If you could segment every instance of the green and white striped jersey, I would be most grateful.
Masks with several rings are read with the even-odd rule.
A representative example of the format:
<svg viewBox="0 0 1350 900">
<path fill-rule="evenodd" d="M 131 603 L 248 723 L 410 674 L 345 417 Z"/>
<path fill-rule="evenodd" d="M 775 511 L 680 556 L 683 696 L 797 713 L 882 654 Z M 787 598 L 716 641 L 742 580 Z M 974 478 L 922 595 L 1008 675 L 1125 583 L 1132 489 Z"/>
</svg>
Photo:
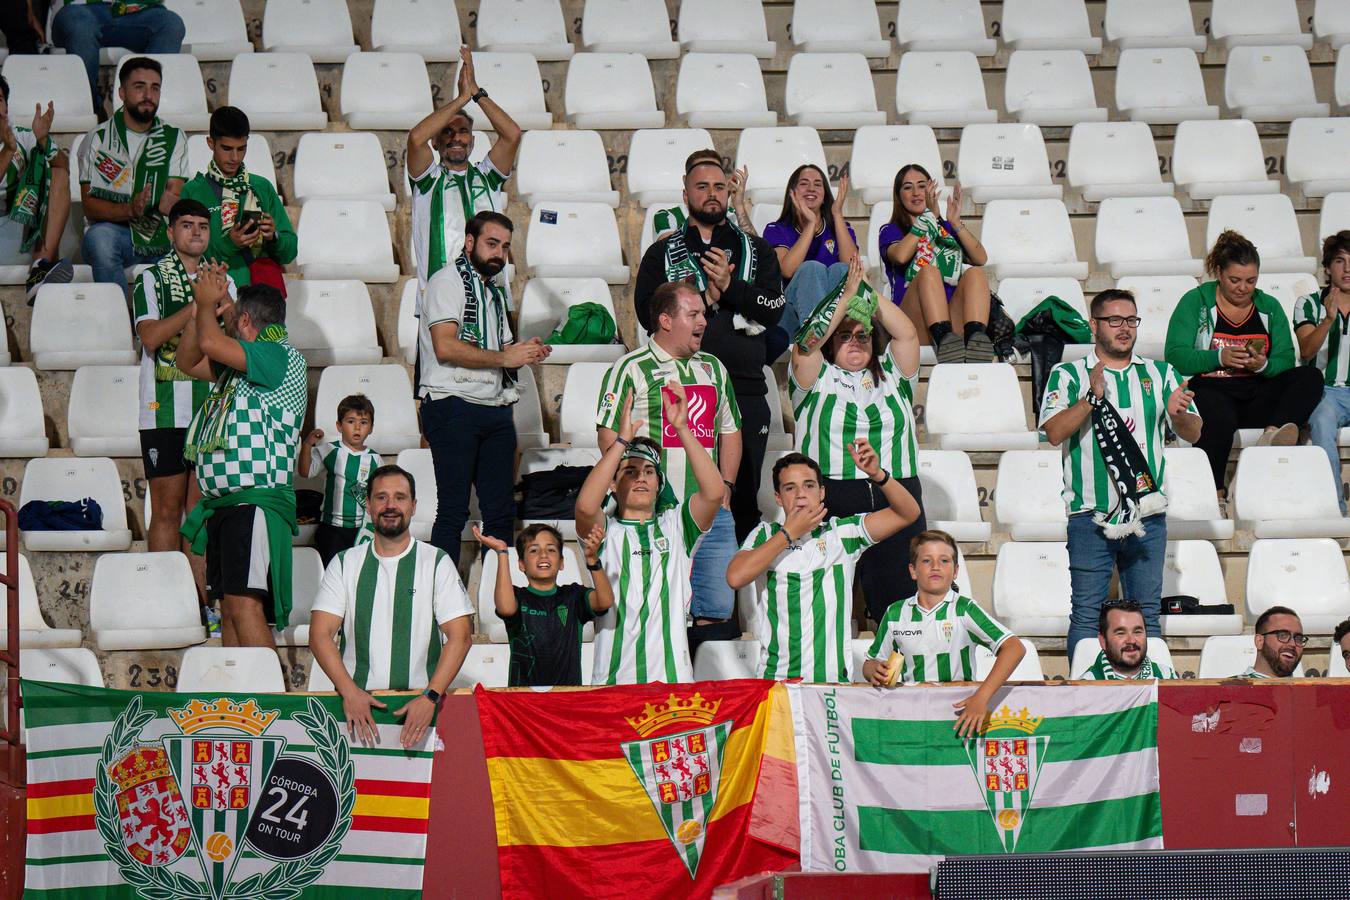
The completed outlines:
<svg viewBox="0 0 1350 900">
<path fill-rule="evenodd" d="M 853 602 L 853 578 L 859 556 L 874 543 L 866 529 L 863 514 L 825 520 L 795 547 L 783 550 L 753 584 L 755 628 L 761 647 L 759 670 L 764 679 L 800 678 L 817 683 L 847 683 L 853 680 L 849 617 Z M 760 546 L 782 530 L 781 524 L 763 522 L 748 536 L 741 549 L 748 550 Z"/>
<path fill-rule="evenodd" d="M 675 432 L 665 424 L 660 389 L 671 380 L 676 380 L 687 387 L 688 421 L 694 434 L 716 463 L 718 456 L 718 436 L 740 430 L 741 418 L 727 371 L 717 358 L 701 351 L 684 360 L 674 358 L 654 341 L 646 346 L 622 356 L 604 376 L 598 402 L 597 425 L 617 431 L 625 400 L 630 393 L 636 393 L 631 418 L 645 422 L 640 436 L 648 437 L 662 447 L 662 466 L 676 497 L 682 501 L 697 492 L 697 479 Z"/>
<path fill-rule="evenodd" d="M 1324 385 L 1329 386 L 1350 386 L 1350 316 L 1338 314 L 1315 358 L 1315 364 L 1324 374 Z M 1317 291 L 1304 296 L 1297 302 L 1293 322 L 1295 329 L 1305 324 L 1315 326 L 1319 325 L 1326 313 L 1324 298 L 1325 291 Z"/>
<path fill-rule="evenodd" d="M 605 685 L 657 682 L 687 682 L 693 679 L 685 622 L 692 597 L 690 578 L 692 557 L 703 534 L 686 501 L 644 522 L 609 517 L 599 560 L 616 596 L 613 607 L 595 619 L 593 685 Z"/>
<path fill-rule="evenodd" d="M 1254 665 L 1233 677 L 1251 679 L 1274 679 L 1276 676 L 1264 674 L 1255 670 Z"/>
<path fill-rule="evenodd" d="M 1165 362 L 1146 359 L 1135 355 L 1124 369 L 1105 368 L 1106 396 L 1114 405 L 1146 458 L 1156 483 L 1161 487 L 1164 477 L 1164 447 L 1167 398 L 1181 384 L 1177 371 Z M 1107 512 L 1116 504 L 1115 489 L 1105 467 L 1089 416 L 1077 432 L 1063 442 L 1064 498 L 1069 514 L 1087 511 Z M 1076 403 L 1089 392 L 1091 370 L 1099 360 L 1094 350 L 1086 358 L 1056 365 L 1050 373 L 1041 407 L 1040 425 Z M 1115 523 L 1125 510 L 1121 509 L 1110 523 Z M 1188 412 L 1198 413 L 1193 402 Z"/>
<path fill-rule="evenodd" d="M 380 557 L 371 542 L 341 551 L 328 565 L 313 604 L 313 609 L 343 618 L 339 639 L 344 665 L 358 686 L 366 690 L 415 690 L 425 688 L 439 658 L 443 640 L 440 625 L 473 612 L 453 560 L 445 552 L 425 542 L 411 539 L 407 548 L 395 557 Z"/>
<path fill-rule="evenodd" d="M 319 443 L 311 449 L 311 473 L 320 467 L 327 472 L 321 521 L 337 527 L 350 528 L 363 526 L 367 516 L 366 503 L 366 488 L 370 473 L 382 465 L 382 458 L 369 448 L 355 452 L 340 440 L 334 443 Z"/>
<path fill-rule="evenodd" d="M 899 651 L 905 656 L 899 681 L 903 683 L 970 681 L 976 680 L 974 648 L 979 645 L 996 653 L 1005 640 L 1013 637 L 1012 633 L 986 612 L 973 600 L 952 590 L 933 609 L 925 610 L 919 604 L 917 595 L 891 605 L 884 615 L 868 653 L 870 659 L 885 661 L 892 652 Z"/>
<path fill-rule="evenodd" d="M 1107 658 L 1106 651 L 1102 649 L 1090 668 L 1081 675 L 1081 680 L 1133 680 L 1176 679 L 1176 673 L 1171 667 L 1162 665 L 1145 656 L 1137 672 L 1131 676 L 1120 675 Z"/>
<path fill-rule="evenodd" d="M 883 467 L 898 479 L 917 476 L 917 438 L 913 410 L 914 383 L 917 379 L 917 369 L 912 378 L 904 376 L 889 347 L 880 359 L 882 376 L 879 383 L 868 368 L 853 373 L 823 360 L 815 383 L 809 390 L 801 388 L 790 374 L 787 388 L 797 422 L 795 448 L 818 462 L 825 478 L 852 479 L 866 477 L 856 466 L 847 448 L 856 438 L 865 437 L 877 452 Z"/>
</svg>

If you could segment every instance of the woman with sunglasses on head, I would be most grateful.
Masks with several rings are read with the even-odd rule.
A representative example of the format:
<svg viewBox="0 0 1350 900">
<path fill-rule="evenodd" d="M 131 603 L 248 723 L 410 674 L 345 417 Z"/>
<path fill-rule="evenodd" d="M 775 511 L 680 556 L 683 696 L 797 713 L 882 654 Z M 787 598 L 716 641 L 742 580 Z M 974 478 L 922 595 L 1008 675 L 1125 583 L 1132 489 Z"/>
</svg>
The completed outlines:
<svg viewBox="0 0 1350 900">
<path fill-rule="evenodd" d="M 824 332 L 793 344 L 788 389 L 797 425 L 795 448 L 815 460 L 822 470 L 827 514 L 834 517 L 873 512 L 889 507 L 879 485 L 859 470 L 847 448 L 865 439 L 881 457 L 885 478 L 897 478 L 922 507 L 922 493 L 917 471 L 918 444 L 912 404 L 919 368 L 919 340 L 913 324 L 898 306 L 881 301 L 866 322 L 855 318 L 868 304 L 852 303 L 864 278 L 861 262 L 856 256 L 849 264 L 847 281 Z M 857 571 L 869 618 L 878 622 L 892 603 L 915 594 L 915 584 L 907 566 L 909 541 L 928 527 L 922 510 L 917 519 L 889 538 L 873 545 L 861 557 Z"/>
</svg>

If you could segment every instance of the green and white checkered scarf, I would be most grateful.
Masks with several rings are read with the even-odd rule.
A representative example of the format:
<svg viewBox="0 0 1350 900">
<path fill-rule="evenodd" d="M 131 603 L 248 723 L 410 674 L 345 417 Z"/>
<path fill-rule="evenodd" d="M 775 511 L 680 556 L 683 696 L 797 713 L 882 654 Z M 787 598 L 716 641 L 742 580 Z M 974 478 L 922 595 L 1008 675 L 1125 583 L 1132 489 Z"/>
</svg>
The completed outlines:
<svg viewBox="0 0 1350 900">
<path fill-rule="evenodd" d="M 963 261 L 963 250 L 957 238 L 947 230 L 931 209 L 926 211 L 914 220 L 909 233 L 918 237 L 918 245 L 914 256 L 905 270 L 906 283 L 913 283 L 921 269 L 931 265 L 936 266 L 944 283 L 955 286 L 958 282 Z"/>
<path fill-rule="evenodd" d="M 226 448 L 230 414 L 233 408 L 238 382 L 246 374 L 226 366 L 208 396 L 196 412 L 189 426 L 185 443 L 184 458 L 194 462 L 203 455 Z M 259 342 L 283 343 L 288 335 L 285 326 L 279 323 L 273 323 L 261 330 L 255 340 Z"/>
<path fill-rule="evenodd" d="M 168 179 L 168 173 L 174 150 L 182 135 L 180 130 L 156 118 L 152 123 L 138 158 L 133 161 L 129 159 L 129 147 L 126 134 L 125 109 L 118 109 L 107 123 L 95 130 L 89 139 L 97 142 L 93 150 L 94 164 L 90 172 L 80 174 L 90 177 L 90 195 L 112 202 L 127 204 L 149 184 L 150 200 L 142 216 L 129 222 L 134 249 L 138 255 L 161 255 L 170 249 L 166 218 L 157 208 Z M 129 191 L 115 186 L 128 164 L 134 167 Z"/>
</svg>

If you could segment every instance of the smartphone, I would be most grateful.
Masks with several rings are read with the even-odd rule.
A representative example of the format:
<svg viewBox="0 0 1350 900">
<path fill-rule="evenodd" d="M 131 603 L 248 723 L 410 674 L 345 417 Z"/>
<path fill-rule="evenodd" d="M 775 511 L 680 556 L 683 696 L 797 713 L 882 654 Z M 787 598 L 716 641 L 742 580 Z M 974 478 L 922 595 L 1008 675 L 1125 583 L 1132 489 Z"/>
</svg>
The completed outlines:
<svg viewBox="0 0 1350 900">
<path fill-rule="evenodd" d="M 1252 338 L 1247 341 L 1245 347 L 1246 351 L 1250 354 L 1257 355 L 1262 355 L 1264 350 L 1264 342 L 1257 338 Z"/>
<path fill-rule="evenodd" d="M 262 214 L 259 210 L 247 210 L 239 213 L 236 223 L 236 228 L 241 231 L 249 231 L 260 227 Z"/>
</svg>

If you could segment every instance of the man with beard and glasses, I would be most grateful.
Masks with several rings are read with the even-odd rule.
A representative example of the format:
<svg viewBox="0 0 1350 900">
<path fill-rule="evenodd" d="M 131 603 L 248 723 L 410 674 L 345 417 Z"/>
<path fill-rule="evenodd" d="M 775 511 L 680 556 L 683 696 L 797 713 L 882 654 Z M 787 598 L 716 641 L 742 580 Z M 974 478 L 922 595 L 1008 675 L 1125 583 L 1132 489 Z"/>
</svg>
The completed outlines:
<svg viewBox="0 0 1350 900">
<path fill-rule="evenodd" d="M 1084 680 L 1126 680 L 1171 679 L 1177 678 L 1175 670 L 1148 658 L 1146 628 L 1142 609 L 1139 604 L 1129 600 L 1107 602 L 1101 610 L 1098 639 L 1101 649 L 1093 664 L 1080 677 Z"/>
<path fill-rule="evenodd" d="M 480 212 L 467 222 L 463 249 L 453 263 L 437 272 L 428 284 L 419 326 L 419 351 L 422 361 L 418 388 L 422 430 L 432 452 L 438 507 L 430 542 L 459 560 L 461 532 L 467 517 L 471 485 L 477 493 L 485 534 L 509 544 L 512 539 L 515 510 L 513 493 L 516 440 L 512 406 L 520 397 L 517 369 L 546 359 L 552 349 L 537 337 L 521 343 L 513 342 L 505 296 L 494 278 L 505 266 L 513 229 L 512 221 L 498 212 Z"/>
<path fill-rule="evenodd" d="M 165 220 L 189 176 L 187 157 L 187 137 L 180 129 L 158 119 L 162 69 L 160 63 L 144 56 L 127 60 L 120 69 L 118 94 L 124 105 L 84 137 L 79 158 L 82 205 L 88 224 L 82 242 L 83 258 L 92 266 L 94 282 L 126 285 L 125 269 L 136 264 L 152 264 L 171 249 Z"/>
<path fill-rule="evenodd" d="M 377 739 L 371 708 L 387 708 L 369 692 L 377 690 L 422 690 L 421 694 L 393 713 L 404 720 L 401 737 L 404 748 L 419 745 L 443 696 L 461 667 L 472 642 L 469 598 L 450 556 L 434 546 L 412 538 L 408 530 L 416 508 L 414 476 L 396 465 L 384 465 L 372 472 L 367 482 L 367 512 L 374 524 L 373 540 L 340 552 L 328 566 L 311 608 L 310 645 L 314 658 L 342 697 L 345 717 L 352 737 L 371 743 Z M 335 638 L 342 629 L 341 649 Z"/>
<path fill-rule="evenodd" d="M 1253 679 L 1286 678 L 1292 677 L 1299 664 L 1309 638 L 1303 632 L 1300 618 L 1295 611 L 1287 607 L 1277 605 L 1267 609 L 1258 618 L 1255 624 L 1253 637 L 1257 653 L 1255 663 L 1236 677 Z"/>
</svg>

